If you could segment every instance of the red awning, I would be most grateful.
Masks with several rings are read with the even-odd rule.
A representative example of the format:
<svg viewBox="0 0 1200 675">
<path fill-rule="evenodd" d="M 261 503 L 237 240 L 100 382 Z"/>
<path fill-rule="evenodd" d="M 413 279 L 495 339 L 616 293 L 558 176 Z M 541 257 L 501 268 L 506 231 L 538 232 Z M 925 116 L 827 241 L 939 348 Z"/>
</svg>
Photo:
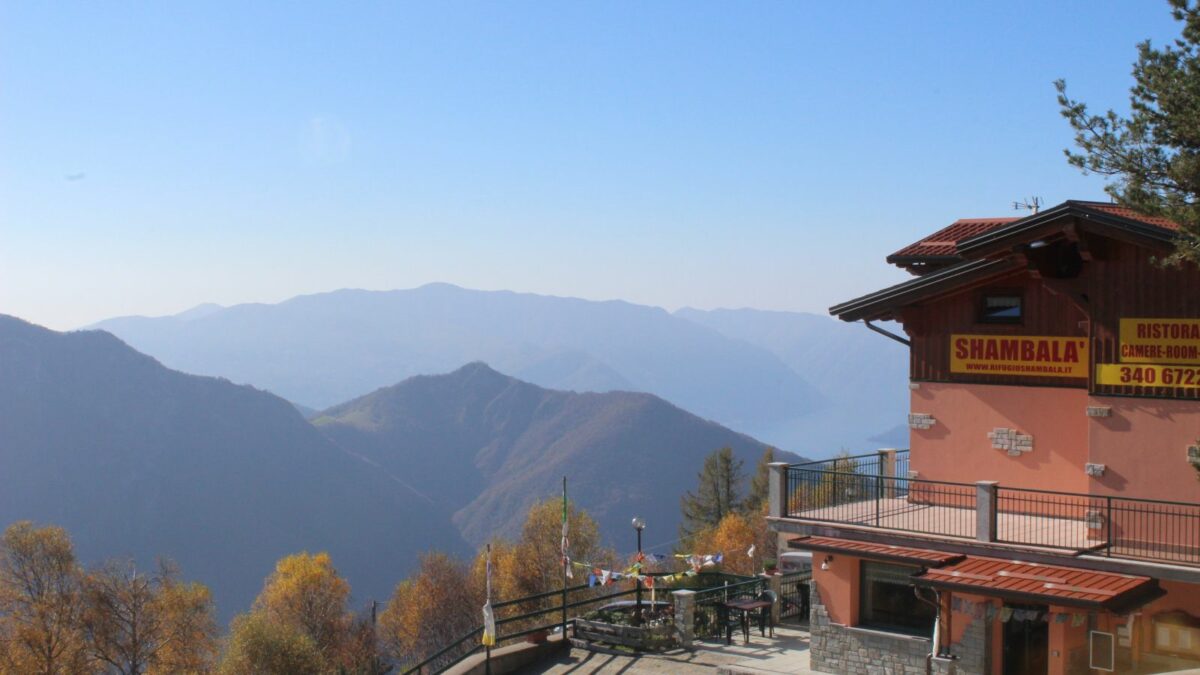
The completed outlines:
<svg viewBox="0 0 1200 675">
<path fill-rule="evenodd" d="M 970 556 L 948 566 L 927 570 L 912 577 L 915 585 L 948 590 L 955 590 L 1014 600 L 1115 611 L 1126 611 L 1138 607 L 1164 594 L 1156 581 L 1148 577 L 1096 571 L 1061 566 Z"/>
<path fill-rule="evenodd" d="M 965 555 L 930 550 L 836 538 L 807 536 L 789 540 L 788 544 L 789 548 L 824 552 L 837 553 L 875 560 L 919 565 L 927 567 L 938 567 L 962 560 Z"/>
</svg>

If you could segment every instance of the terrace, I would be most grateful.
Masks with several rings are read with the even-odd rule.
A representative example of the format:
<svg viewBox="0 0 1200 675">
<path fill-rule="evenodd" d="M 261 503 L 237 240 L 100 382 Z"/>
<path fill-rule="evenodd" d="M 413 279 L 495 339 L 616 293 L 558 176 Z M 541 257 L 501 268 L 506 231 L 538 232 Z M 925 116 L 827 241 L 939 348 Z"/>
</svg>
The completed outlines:
<svg viewBox="0 0 1200 675">
<path fill-rule="evenodd" d="M 641 593 L 644 605 L 665 609 L 646 621 L 668 629 L 669 643 L 656 647 L 632 644 L 625 630 L 596 635 L 598 613 L 628 610 L 638 600 L 638 586 L 630 580 L 594 587 L 584 584 L 496 603 L 496 649 L 484 648 L 480 643 L 482 624 L 455 639 L 451 638 L 431 655 L 417 655 L 397 671 L 403 675 L 478 675 L 485 672 L 606 673 L 666 672 L 673 673 L 808 673 L 807 600 L 811 573 L 805 571 L 771 575 L 745 576 L 709 571 L 671 582 L 672 573 L 654 572 L 657 599 L 647 598 L 645 589 Z M 779 598 L 770 611 L 775 630 L 764 636 L 753 626 L 748 637 L 731 640 L 721 618 L 723 605 L 732 601 L 757 599 L 770 590 Z"/>
<path fill-rule="evenodd" d="M 989 481 L 961 483 L 908 478 L 908 452 L 904 449 L 795 465 L 775 464 L 773 486 L 778 494 L 772 514 L 784 521 L 913 534 L 922 537 L 1049 550 L 1070 555 L 1086 555 L 1200 567 L 1200 504 L 1020 488 Z"/>
</svg>

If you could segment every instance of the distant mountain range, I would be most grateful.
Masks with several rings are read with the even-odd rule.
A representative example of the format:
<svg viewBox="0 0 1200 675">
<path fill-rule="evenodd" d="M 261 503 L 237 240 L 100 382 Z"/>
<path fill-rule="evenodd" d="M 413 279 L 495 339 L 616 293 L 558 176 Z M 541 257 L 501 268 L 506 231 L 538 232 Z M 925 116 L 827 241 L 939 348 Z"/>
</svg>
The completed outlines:
<svg viewBox="0 0 1200 675">
<path fill-rule="evenodd" d="M 747 342 L 770 352 L 816 387 L 828 403 L 824 407 L 783 421 L 775 427 L 762 427 L 751 430 L 758 438 L 788 440 L 784 447 L 799 448 L 814 456 L 826 456 L 840 449 L 857 450 L 908 446 L 906 415 L 909 407 L 908 372 L 908 353 L 905 347 L 856 323 L 848 323 L 812 314 L 745 309 L 705 311 L 685 308 L 675 312 L 677 316 L 714 329 L 726 337 Z M 903 336 L 900 326 L 885 323 L 883 327 Z"/>
<path fill-rule="evenodd" d="M 211 585 L 223 618 L 247 608 L 277 558 L 298 551 L 328 550 L 360 599 L 384 599 L 425 550 L 440 549 L 462 554 L 493 535 L 514 534 L 533 500 L 557 495 L 562 475 L 570 477 L 572 499 L 596 517 L 607 540 L 620 546 L 629 537 L 628 518 L 646 517 L 648 547 L 675 539 L 681 493 L 694 487 L 703 456 L 719 447 L 732 446 L 750 472 L 765 445 L 642 392 L 578 393 L 547 390 L 498 373 L 482 363 L 472 363 L 446 375 L 416 377 L 315 414 L 311 423 L 288 401 L 252 387 L 173 371 L 101 331 L 58 333 L 9 317 L 0 317 L 0 528 L 20 519 L 63 525 L 71 532 L 82 560 L 93 563 L 111 556 L 130 556 L 149 566 L 157 555 L 177 559 L 187 576 Z"/>
<path fill-rule="evenodd" d="M 158 555 L 178 560 L 186 576 L 210 585 L 223 617 L 247 608 L 280 556 L 299 551 L 328 550 L 353 583 L 357 598 L 384 597 L 422 549 L 468 550 L 446 512 L 326 439 L 286 401 L 274 395 L 223 380 L 174 372 L 104 332 L 59 333 L 0 315 L 0 529 L 23 518 L 67 527 L 82 560 L 94 563 L 108 557 L 133 557 L 149 568 Z"/>
<path fill-rule="evenodd" d="M 674 313 L 619 301 L 599 302 L 507 292 L 474 291 L 445 284 L 433 284 L 410 290 L 386 291 L 345 290 L 299 297 L 274 305 L 200 306 L 170 318 L 123 317 L 95 324 L 172 367 L 191 373 L 220 376 L 270 390 L 304 407 L 323 408 L 415 375 L 447 372 L 467 362 L 484 361 L 499 371 L 548 388 L 581 392 L 640 391 L 655 394 L 691 412 L 808 456 L 827 456 L 842 448 L 854 450 L 905 444 L 907 354 L 903 347 L 863 328 L 815 315 L 751 310 L 681 311 Z"/>
</svg>

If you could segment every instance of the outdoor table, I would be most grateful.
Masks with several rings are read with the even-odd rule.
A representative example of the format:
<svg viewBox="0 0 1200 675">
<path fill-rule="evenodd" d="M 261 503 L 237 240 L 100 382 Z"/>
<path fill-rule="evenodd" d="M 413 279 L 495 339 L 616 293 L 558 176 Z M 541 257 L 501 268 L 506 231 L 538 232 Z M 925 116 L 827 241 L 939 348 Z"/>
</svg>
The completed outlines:
<svg viewBox="0 0 1200 675">
<path fill-rule="evenodd" d="M 734 600 L 721 603 L 724 607 L 741 613 L 741 624 L 744 640 L 744 644 L 748 644 L 749 640 L 749 614 L 757 610 L 762 610 L 771 607 L 773 603 L 768 600 L 760 600 L 744 599 L 742 600 Z M 768 622 L 772 621 L 769 616 Z M 773 621 L 771 625 L 773 632 Z"/>
</svg>

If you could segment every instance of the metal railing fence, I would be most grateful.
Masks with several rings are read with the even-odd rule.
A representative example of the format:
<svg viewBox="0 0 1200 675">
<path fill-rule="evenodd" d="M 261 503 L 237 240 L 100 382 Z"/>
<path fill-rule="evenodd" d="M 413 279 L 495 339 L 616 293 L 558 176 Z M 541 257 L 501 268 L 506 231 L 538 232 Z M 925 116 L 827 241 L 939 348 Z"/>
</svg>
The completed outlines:
<svg viewBox="0 0 1200 675">
<path fill-rule="evenodd" d="M 789 573 L 782 575 L 780 593 L 780 622 L 807 622 L 809 618 L 810 586 L 812 575 L 810 571 Z"/>
<path fill-rule="evenodd" d="M 808 469 L 802 466 L 788 468 L 789 515 L 809 520 L 855 524 L 901 531 L 965 538 L 975 538 L 975 517 L 960 511 L 974 510 L 976 503 L 976 489 L 974 485 L 957 483 Z"/>
<path fill-rule="evenodd" d="M 768 581 L 761 576 L 710 588 L 696 593 L 694 598 L 695 604 L 694 626 L 695 636 L 701 639 L 717 639 L 723 637 L 721 622 L 720 604 L 733 600 L 758 598 L 767 587 Z"/>
<path fill-rule="evenodd" d="M 568 628 L 573 627 L 576 619 L 584 615 L 590 610 L 619 599 L 636 596 L 637 588 L 633 583 L 626 589 L 606 591 L 606 587 L 593 587 L 583 584 L 567 588 L 568 599 L 565 605 L 560 601 L 544 607 L 501 618 L 504 610 L 539 601 L 563 597 L 562 589 L 495 603 L 492 608 L 496 613 L 496 645 L 517 640 L 542 631 L 549 631 L 562 627 L 562 612 L 571 614 L 566 623 Z M 433 654 L 412 665 L 403 665 L 398 672 L 402 675 L 428 674 L 433 675 L 443 672 L 470 656 L 484 650 L 481 644 L 482 629 L 481 625 L 450 642 Z M 651 573 L 646 576 L 655 577 L 655 600 L 673 602 L 671 591 L 688 589 L 697 590 L 697 600 L 705 593 L 727 588 L 740 587 L 748 582 L 755 583 L 755 578 L 729 574 L 704 572 L 692 577 L 686 577 L 680 583 L 668 584 L 658 580 L 673 573 Z M 643 589 L 643 601 L 649 603 L 651 599 L 650 591 Z M 700 623 L 698 607 L 696 622 Z"/>
<path fill-rule="evenodd" d="M 1200 503 L 1194 503 L 1002 486 L 995 484 L 992 498 L 979 484 L 928 480 L 904 477 L 879 474 L 869 455 L 787 467 L 787 516 L 808 521 L 836 523 L 955 538 L 982 538 L 1003 543 L 1190 565 L 1200 565 Z M 996 533 L 976 532 L 979 521 L 994 521 Z M 978 517 L 985 508 L 995 510 L 984 518 Z M 845 470 L 830 470 L 831 465 Z"/>
</svg>

